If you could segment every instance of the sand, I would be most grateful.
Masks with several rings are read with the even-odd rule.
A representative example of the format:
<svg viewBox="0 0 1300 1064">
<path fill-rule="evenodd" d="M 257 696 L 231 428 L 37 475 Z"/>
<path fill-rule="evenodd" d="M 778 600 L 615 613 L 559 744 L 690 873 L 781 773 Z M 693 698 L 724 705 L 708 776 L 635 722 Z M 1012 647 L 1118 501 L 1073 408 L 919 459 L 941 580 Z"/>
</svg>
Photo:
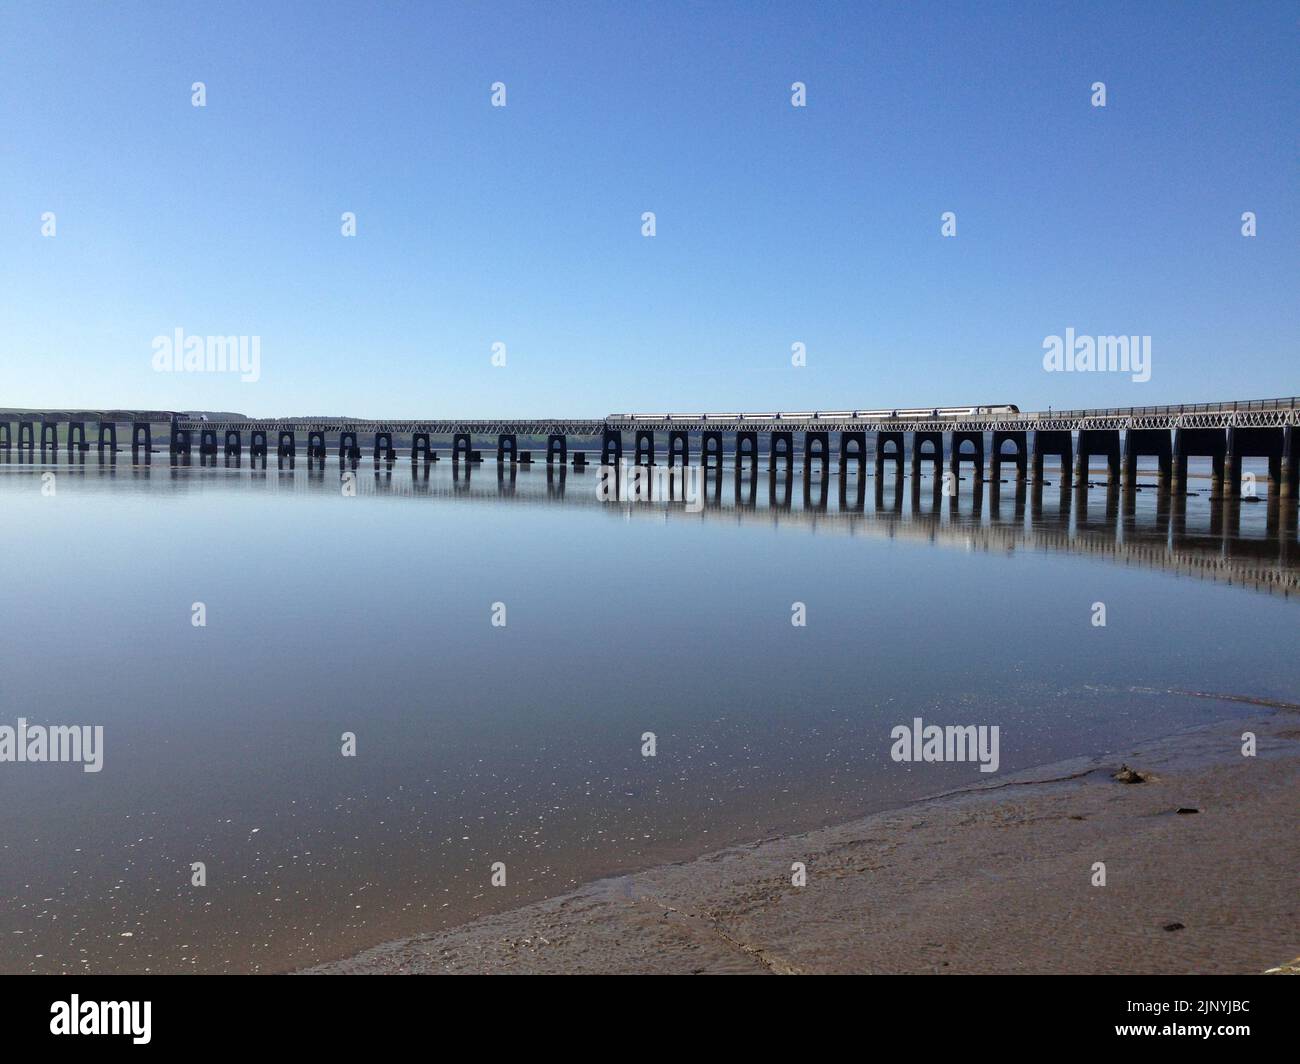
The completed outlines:
<svg viewBox="0 0 1300 1064">
<path fill-rule="evenodd" d="M 814 832 L 764 840 L 627 877 L 591 883 L 576 892 L 433 934 L 385 944 L 347 960 L 313 967 L 309 973 L 1258 973 L 1285 965 L 1300 952 L 1300 715 L 1284 712 L 1206 726 L 1100 758 L 1062 762 Z M 1112 779 L 1123 762 L 1149 779 L 1129 785 Z M 1258 735 L 1258 757 L 1242 757 L 1242 732 Z M 793 861 L 807 865 L 807 885 L 791 885 Z M 1094 862 L 1105 862 L 1106 885 L 1092 886 Z"/>
</svg>

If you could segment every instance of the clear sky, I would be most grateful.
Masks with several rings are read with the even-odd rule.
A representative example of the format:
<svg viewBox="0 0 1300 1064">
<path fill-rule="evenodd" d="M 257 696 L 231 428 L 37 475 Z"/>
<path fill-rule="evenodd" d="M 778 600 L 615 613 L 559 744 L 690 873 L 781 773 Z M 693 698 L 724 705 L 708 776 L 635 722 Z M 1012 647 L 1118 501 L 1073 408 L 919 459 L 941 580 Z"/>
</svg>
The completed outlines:
<svg viewBox="0 0 1300 1064">
<path fill-rule="evenodd" d="M 9 3 L 0 12 L 0 406 L 112 406 L 378 417 L 601 415 L 629 410 L 819 409 L 1012 401 L 1027 409 L 1197 401 L 1299 394 L 1297 4 L 1091 3 L 409 3 Z M 180 328 L 187 333 L 260 336 L 261 378 L 154 372 L 152 340 Z M 1043 371 L 1043 339 L 1065 332 L 1152 336 L 1152 378 Z M 940 236 L 942 212 L 956 212 L 957 237 Z M 357 213 L 357 237 L 340 235 L 342 212 Z M 1257 213 L 1258 236 L 1241 236 L 1242 212 Z M 807 84 L 807 107 L 791 107 L 792 82 Z M 1106 82 L 1107 107 L 1091 106 L 1093 82 Z M 491 107 L 491 85 L 505 83 L 507 107 Z M 207 106 L 191 106 L 193 82 L 206 83 Z M 656 212 L 656 236 L 641 236 L 644 211 Z M 790 365 L 794 342 L 806 344 L 807 366 Z M 506 344 L 506 366 L 490 364 L 495 342 Z M 55 213 L 56 236 L 41 235 L 44 212 Z"/>
</svg>

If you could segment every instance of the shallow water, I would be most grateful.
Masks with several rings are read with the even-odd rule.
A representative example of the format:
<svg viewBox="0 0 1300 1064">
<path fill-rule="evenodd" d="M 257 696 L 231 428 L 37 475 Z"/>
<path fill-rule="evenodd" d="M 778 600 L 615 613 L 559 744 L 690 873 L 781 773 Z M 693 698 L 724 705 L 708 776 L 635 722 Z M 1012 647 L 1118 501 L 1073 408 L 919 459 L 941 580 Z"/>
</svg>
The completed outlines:
<svg viewBox="0 0 1300 1064">
<path fill-rule="evenodd" d="M 1028 495 L 964 482 L 956 500 L 877 478 L 793 477 L 739 492 L 730 467 L 698 513 L 678 501 L 600 502 L 597 470 L 550 475 L 542 465 L 498 476 L 496 466 L 358 469 L 356 496 L 344 494 L 336 461 L 322 470 L 170 465 L 164 454 L 151 463 L 0 464 L 5 638 L 0 645 L 0 721 L 104 726 L 103 771 L 85 774 L 77 764 L 0 764 L 0 971 L 267 971 L 292 969 L 564 891 L 578 884 L 784 831 L 830 823 L 989 776 L 972 764 L 900 764 L 890 760 L 891 728 L 912 722 L 998 725 L 1001 772 L 1106 749 L 1241 712 L 1242 706 L 1158 692 L 1217 691 L 1299 702 L 1300 563 L 1294 503 L 1211 504 L 1206 480 L 1192 497 L 1165 503 L 1157 492 Z M 205 863 L 207 886 L 191 885 L 191 863 Z M 356 757 L 341 756 L 343 732 L 356 734 Z M 507 865 L 506 886 L 490 885 L 496 861 Z M 644 732 L 656 735 L 657 756 L 642 757 Z M 791 625 L 793 603 L 805 604 L 807 626 Z M 1106 604 L 1106 627 L 1091 624 L 1096 602 Z M 492 626 L 494 603 L 505 603 L 506 626 Z M 206 606 L 206 627 L 191 624 L 196 602 Z"/>
</svg>

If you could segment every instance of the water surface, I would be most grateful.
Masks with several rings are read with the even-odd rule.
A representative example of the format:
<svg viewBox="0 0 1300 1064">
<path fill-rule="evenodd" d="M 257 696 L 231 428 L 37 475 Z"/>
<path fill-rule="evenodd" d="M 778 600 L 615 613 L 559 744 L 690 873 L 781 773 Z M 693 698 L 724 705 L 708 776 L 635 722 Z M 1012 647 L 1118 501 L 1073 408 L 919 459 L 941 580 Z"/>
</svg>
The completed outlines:
<svg viewBox="0 0 1300 1064">
<path fill-rule="evenodd" d="M 737 485 L 730 467 L 698 513 L 678 501 L 599 502 L 596 472 L 515 471 L 359 467 L 355 497 L 344 493 L 336 460 L 322 470 L 170 465 L 164 454 L 151 462 L 0 463 L 5 638 L 0 645 L 0 723 L 103 724 L 104 770 L 91 775 L 70 764 L 0 764 L 0 971 L 272 971 L 296 968 L 742 840 L 839 821 L 952 786 L 988 780 L 974 765 L 900 765 L 889 760 L 890 730 L 899 723 L 998 724 L 1002 772 L 1113 748 L 1243 710 L 1240 706 L 1158 692 L 1200 689 L 1299 701 L 1300 568 L 1294 503 L 1211 503 L 1208 480 L 1177 501 L 1153 492 L 1025 493 L 964 482 L 956 500 L 886 478 L 797 477 Z M 342 733 L 356 734 L 357 757 L 341 757 Z M 642 733 L 655 733 L 658 756 L 642 757 Z M 191 885 L 191 863 L 206 865 L 207 886 Z M 793 603 L 805 604 L 807 627 L 791 625 Z M 505 887 L 489 884 L 496 861 L 507 866 Z M 206 627 L 191 625 L 195 602 L 206 606 Z M 1106 627 L 1091 625 L 1096 602 L 1106 605 Z M 506 626 L 493 627 L 494 603 L 505 604 Z"/>
</svg>

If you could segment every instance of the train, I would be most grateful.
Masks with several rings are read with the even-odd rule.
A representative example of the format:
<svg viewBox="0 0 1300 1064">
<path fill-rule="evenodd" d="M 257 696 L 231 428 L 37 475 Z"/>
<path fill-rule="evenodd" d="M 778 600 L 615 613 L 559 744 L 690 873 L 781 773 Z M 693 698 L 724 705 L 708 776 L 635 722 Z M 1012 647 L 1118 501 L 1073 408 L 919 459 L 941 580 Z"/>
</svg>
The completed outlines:
<svg viewBox="0 0 1300 1064">
<path fill-rule="evenodd" d="M 995 416 L 1020 413 L 1019 407 L 1012 403 L 996 403 L 987 405 L 926 408 L 905 408 L 861 410 L 749 413 L 628 413 L 614 416 L 613 420 L 667 423 L 677 422 L 690 423 L 711 422 L 728 423 L 772 423 L 786 421 L 802 422 L 823 420 L 828 421 L 938 420 L 987 415 Z"/>
</svg>

